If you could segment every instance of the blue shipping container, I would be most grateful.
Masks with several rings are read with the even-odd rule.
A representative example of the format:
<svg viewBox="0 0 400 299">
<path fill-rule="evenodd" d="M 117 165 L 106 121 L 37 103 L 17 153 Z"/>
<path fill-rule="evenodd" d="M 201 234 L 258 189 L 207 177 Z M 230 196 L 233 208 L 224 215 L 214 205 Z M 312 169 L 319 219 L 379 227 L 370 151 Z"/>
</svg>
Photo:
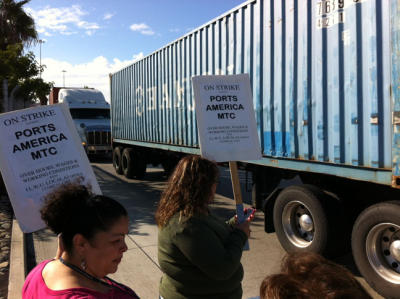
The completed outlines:
<svg viewBox="0 0 400 299">
<path fill-rule="evenodd" d="M 263 159 L 259 161 L 249 161 L 256 164 L 317 173 L 322 173 L 399 187 L 400 183 L 400 83 L 399 75 L 400 31 L 400 3 L 396 0 L 345 0 L 339 1 L 254 0 L 248 1 L 129 66 L 111 75 L 112 134 L 114 142 L 189 153 L 198 153 L 198 139 L 191 77 L 195 75 L 250 73 L 254 105 L 263 155 Z"/>
</svg>

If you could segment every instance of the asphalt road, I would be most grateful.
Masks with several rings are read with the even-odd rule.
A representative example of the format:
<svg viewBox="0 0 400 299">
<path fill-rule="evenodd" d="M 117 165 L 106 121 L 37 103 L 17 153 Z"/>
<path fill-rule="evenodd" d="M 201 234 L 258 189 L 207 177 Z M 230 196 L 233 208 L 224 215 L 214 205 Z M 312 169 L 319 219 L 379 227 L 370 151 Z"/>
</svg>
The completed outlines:
<svg viewBox="0 0 400 299">
<path fill-rule="evenodd" d="M 158 298 L 158 283 L 161 276 L 161 272 L 158 266 L 157 255 L 157 227 L 154 220 L 154 214 L 159 199 L 166 182 L 166 178 L 162 169 L 157 167 L 148 167 L 146 177 L 142 180 L 131 180 L 116 174 L 109 161 L 96 161 L 91 162 L 103 193 L 118 200 L 127 208 L 131 222 L 129 235 L 127 239 L 128 249 L 117 273 L 112 276 L 119 281 L 130 286 L 143 298 Z M 268 234 L 264 232 L 264 215 L 261 211 L 257 211 L 256 216 L 251 226 L 250 250 L 243 253 L 242 262 L 245 272 L 243 283 L 244 299 L 253 298 L 259 296 L 259 286 L 262 280 L 266 275 L 279 272 L 280 262 L 285 253 L 274 234 Z M 214 212 L 221 217 L 227 219 L 235 214 L 235 207 L 233 197 L 229 170 L 221 168 L 220 181 L 214 203 L 210 206 Z M 55 237 L 47 231 L 42 231 L 33 234 L 33 254 L 37 263 L 55 255 Z M 357 276 L 359 276 L 350 253 L 335 260 L 337 262 L 346 266 Z M 244 202 L 250 204 L 251 195 L 246 189 L 246 174 L 240 170 L 240 178 Z M 360 276 L 360 281 L 368 290 L 374 298 L 382 298 L 367 286 Z"/>
</svg>

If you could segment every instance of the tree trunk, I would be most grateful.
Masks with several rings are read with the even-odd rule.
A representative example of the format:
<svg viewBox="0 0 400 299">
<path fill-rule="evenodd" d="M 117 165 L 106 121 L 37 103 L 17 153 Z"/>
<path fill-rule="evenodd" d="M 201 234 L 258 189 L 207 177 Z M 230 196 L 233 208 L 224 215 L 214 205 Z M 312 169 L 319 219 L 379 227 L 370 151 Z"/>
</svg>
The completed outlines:
<svg viewBox="0 0 400 299">
<path fill-rule="evenodd" d="M 47 102 L 48 100 L 45 96 L 39 99 L 40 100 L 40 104 L 43 105 L 47 105 Z"/>
<path fill-rule="evenodd" d="M 23 106 L 22 108 L 20 102 L 19 104 L 19 99 L 15 97 L 15 96 L 17 92 L 20 88 L 20 86 L 18 85 L 14 87 L 10 94 L 9 99 L 9 111 L 12 111 L 21 109 L 25 108 L 25 98 L 23 102 Z"/>
<path fill-rule="evenodd" d="M 3 107 L 2 112 L 7 112 L 9 111 L 8 100 L 8 81 L 7 79 L 3 79 L 3 94 L 2 109 Z"/>
</svg>

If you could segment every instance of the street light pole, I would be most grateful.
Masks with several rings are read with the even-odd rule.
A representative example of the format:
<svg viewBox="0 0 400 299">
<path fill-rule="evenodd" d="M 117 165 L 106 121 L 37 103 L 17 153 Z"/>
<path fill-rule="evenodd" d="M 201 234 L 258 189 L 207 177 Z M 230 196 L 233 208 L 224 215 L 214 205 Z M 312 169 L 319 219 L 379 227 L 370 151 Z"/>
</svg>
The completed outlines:
<svg viewBox="0 0 400 299">
<path fill-rule="evenodd" d="M 40 54 L 40 66 L 39 75 L 41 79 L 42 68 L 41 57 L 41 47 L 44 42 L 45 41 L 40 39 L 38 40 L 39 44 L 40 52 L 39 50 Z"/>
<path fill-rule="evenodd" d="M 65 74 L 66 70 L 62 70 L 63 74 L 63 87 L 65 87 Z"/>
</svg>

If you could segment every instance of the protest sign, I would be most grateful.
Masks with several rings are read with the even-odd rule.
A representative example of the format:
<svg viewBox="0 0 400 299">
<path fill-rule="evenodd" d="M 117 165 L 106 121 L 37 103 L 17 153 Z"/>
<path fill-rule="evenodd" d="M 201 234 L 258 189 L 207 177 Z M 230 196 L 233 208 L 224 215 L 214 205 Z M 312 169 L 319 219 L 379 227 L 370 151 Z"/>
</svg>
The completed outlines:
<svg viewBox="0 0 400 299">
<path fill-rule="evenodd" d="M 91 184 L 93 193 L 102 194 L 87 157 L 66 104 L 57 104 L 48 106 L 43 106 L 6 113 L 0 115 L 0 134 L 1 138 L 0 149 L 0 169 L 13 209 L 22 231 L 26 233 L 35 231 L 45 226 L 40 216 L 40 210 L 45 195 L 61 184 L 81 179 L 82 184 Z"/>
<path fill-rule="evenodd" d="M 217 76 L 196 76 L 192 78 L 196 109 L 196 115 L 199 135 L 201 155 L 209 159 L 217 162 L 247 160 L 256 160 L 261 158 L 261 152 L 259 138 L 258 138 L 249 77 L 246 73 L 237 75 Z"/>
<path fill-rule="evenodd" d="M 248 74 L 240 74 L 238 75 L 214 76 L 197 76 L 192 78 L 196 109 L 196 114 L 200 144 L 201 155 L 206 158 L 219 162 L 229 161 L 233 191 L 236 204 L 236 212 L 240 223 L 245 221 L 245 218 L 236 160 L 255 160 L 261 158 L 261 150 L 256 125 L 249 78 Z M 248 242 L 243 249 L 249 250 Z"/>
</svg>

